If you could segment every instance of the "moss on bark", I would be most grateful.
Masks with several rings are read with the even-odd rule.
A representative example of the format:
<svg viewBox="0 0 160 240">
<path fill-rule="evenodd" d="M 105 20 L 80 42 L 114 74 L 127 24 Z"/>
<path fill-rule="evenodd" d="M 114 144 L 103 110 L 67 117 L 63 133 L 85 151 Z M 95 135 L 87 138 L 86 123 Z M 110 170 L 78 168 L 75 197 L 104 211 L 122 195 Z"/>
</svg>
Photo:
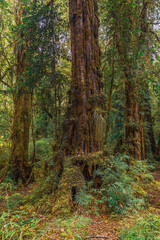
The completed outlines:
<svg viewBox="0 0 160 240">
<path fill-rule="evenodd" d="M 100 182 L 101 181 L 97 178 L 93 179 L 93 174 L 96 169 L 100 166 L 101 166 L 105 163 L 105 159 L 103 154 L 102 152 L 98 152 L 93 154 L 75 156 L 71 156 L 65 157 L 64 162 L 64 168 L 57 192 L 55 194 L 55 204 L 52 210 L 53 214 L 68 214 L 72 211 L 74 206 L 75 196 L 80 193 L 81 189 L 82 190 L 86 191 L 87 183 L 92 180 L 94 181 L 95 188 Z"/>
</svg>

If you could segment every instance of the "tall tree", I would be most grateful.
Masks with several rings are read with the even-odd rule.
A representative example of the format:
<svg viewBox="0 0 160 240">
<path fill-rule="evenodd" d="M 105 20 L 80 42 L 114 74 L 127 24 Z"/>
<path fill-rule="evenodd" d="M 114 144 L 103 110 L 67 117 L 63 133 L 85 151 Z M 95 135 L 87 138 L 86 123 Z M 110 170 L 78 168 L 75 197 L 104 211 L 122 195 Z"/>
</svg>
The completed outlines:
<svg viewBox="0 0 160 240">
<path fill-rule="evenodd" d="M 118 67 L 123 79 L 123 85 L 125 89 L 125 108 L 126 110 L 125 115 L 126 119 L 125 126 L 125 139 L 126 149 L 131 157 L 138 159 L 146 159 L 147 144 L 146 137 L 150 140 L 147 142 L 151 145 L 150 149 L 154 149 L 154 143 L 152 143 L 154 137 L 152 128 L 151 113 L 149 106 L 149 102 L 146 96 L 148 84 L 146 80 L 146 75 L 145 71 L 148 63 L 151 59 L 150 48 L 151 42 L 150 40 L 148 19 L 150 18 L 150 2 L 146 1 L 117 1 L 113 0 L 104 2 L 107 4 L 108 11 L 105 17 L 109 23 L 106 27 L 108 36 L 110 36 L 110 40 L 109 43 L 115 41 L 116 54 L 115 58 L 119 59 Z M 150 127 L 149 129 L 143 128 L 146 122 Z M 146 110 L 146 104 L 148 107 Z"/>
<path fill-rule="evenodd" d="M 21 30 L 17 32 L 18 36 L 18 40 L 15 44 L 15 50 L 14 50 L 16 62 L 15 83 L 15 91 L 13 95 L 14 108 L 13 125 L 11 137 L 12 143 L 11 155 L 11 159 L 13 164 L 13 176 L 15 180 L 21 179 L 25 183 L 29 178 L 31 173 L 31 169 L 29 165 L 28 155 L 29 141 L 29 132 L 31 121 L 31 107 L 32 97 L 31 90 L 25 83 L 26 79 L 26 75 L 25 73 L 27 69 L 28 64 L 26 60 L 26 56 L 27 46 L 29 43 L 24 40 L 24 34 L 23 28 L 24 24 L 23 19 L 25 12 L 25 7 L 20 0 L 14 0 L 14 19 L 16 26 Z M 22 26 L 22 29 L 19 27 Z"/>
<path fill-rule="evenodd" d="M 101 90 L 102 85 L 101 80 L 102 75 L 101 70 L 100 51 L 98 41 L 98 29 L 99 25 L 98 14 L 98 9 L 97 2 L 93 0 L 81 1 L 69 0 L 69 12 L 71 35 L 72 66 L 72 80 L 69 101 L 69 106 L 67 116 L 68 123 L 65 125 L 64 132 L 67 136 L 67 145 L 65 151 L 67 155 L 78 153 L 81 154 L 86 154 L 98 151 L 103 147 L 103 135 L 101 109 L 105 103 Z"/>
<path fill-rule="evenodd" d="M 65 158 L 61 158 L 59 155 L 55 157 L 55 165 L 54 169 L 57 171 L 57 175 L 60 180 L 58 190 L 55 195 L 55 204 L 53 210 L 55 212 L 61 211 L 62 212 L 70 211 L 75 197 L 80 191 L 86 187 L 85 180 L 87 181 L 91 179 L 93 175 L 93 170 L 98 166 L 95 162 L 95 154 L 93 158 L 91 153 L 95 153 L 101 150 L 103 145 L 104 128 L 102 113 L 105 106 L 106 100 L 101 91 L 102 86 L 101 79 L 102 75 L 101 70 L 100 52 L 98 40 L 98 28 L 99 26 L 97 1 L 93 0 L 69 0 L 69 12 L 71 35 L 72 67 L 72 74 L 71 87 L 69 91 L 69 102 L 66 116 L 65 117 L 63 128 L 63 135 L 61 149 L 65 156 Z M 90 170 L 89 167 L 88 157 L 91 157 L 90 162 Z"/>
</svg>

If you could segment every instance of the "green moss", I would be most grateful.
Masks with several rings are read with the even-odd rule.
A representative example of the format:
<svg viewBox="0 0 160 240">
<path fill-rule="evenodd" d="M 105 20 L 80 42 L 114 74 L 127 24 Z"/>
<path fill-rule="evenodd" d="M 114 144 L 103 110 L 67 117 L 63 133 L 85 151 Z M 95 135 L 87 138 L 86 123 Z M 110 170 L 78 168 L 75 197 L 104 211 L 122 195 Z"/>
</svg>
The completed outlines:
<svg viewBox="0 0 160 240">
<path fill-rule="evenodd" d="M 90 13 L 92 12 L 93 2 L 92 0 L 88 0 L 89 9 Z"/>
<path fill-rule="evenodd" d="M 80 168 L 76 166 L 72 166 L 71 168 L 65 168 L 63 173 L 62 178 L 59 185 L 58 191 L 56 195 L 56 203 L 52 209 L 52 212 L 55 214 L 67 214 L 71 212 L 73 206 L 72 193 L 72 189 L 75 188 L 77 193 L 81 189 L 85 187 L 85 181 L 82 173 Z"/>
<path fill-rule="evenodd" d="M 98 152 L 98 153 L 86 155 L 77 155 L 79 156 L 66 157 L 64 161 L 64 169 L 63 173 L 56 196 L 55 203 L 54 207 L 52 209 L 52 213 L 57 214 L 69 214 L 71 211 L 73 207 L 73 194 L 72 189 L 76 190 L 76 194 L 80 193 L 81 190 L 86 189 L 86 182 L 84 177 L 83 172 L 86 166 L 88 166 L 88 171 L 91 177 L 93 174 L 93 170 L 96 169 L 97 164 L 102 166 L 102 165 L 105 161 L 105 159 L 102 152 Z"/>
</svg>

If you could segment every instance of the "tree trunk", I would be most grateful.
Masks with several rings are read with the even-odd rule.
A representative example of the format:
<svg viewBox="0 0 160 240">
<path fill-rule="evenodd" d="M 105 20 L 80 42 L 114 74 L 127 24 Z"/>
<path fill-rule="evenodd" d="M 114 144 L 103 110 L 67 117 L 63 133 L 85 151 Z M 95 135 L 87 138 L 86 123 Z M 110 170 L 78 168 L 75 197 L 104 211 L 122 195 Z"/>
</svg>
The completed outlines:
<svg viewBox="0 0 160 240">
<path fill-rule="evenodd" d="M 143 4 L 140 5 L 135 2 L 135 8 L 127 1 L 125 1 L 125 8 L 121 8 L 121 4 L 119 10 L 121 12 L 118 16 L 115 20 L 116 41 L 121 67 L 123 70 L 125 77 L 125 85 L 126 107 L 126 119 L 125 134 L 126 144 L 128 152 L 131 157 L 139 160 L 146 158 L 145 140 L 144 127 L 144 120 L 142 115 L 141 117 L 140 108 L 141 97 L 140 94 L 140 85 L 141 81 L 145 83 L 145 75 L 143 76 L 143 65 L 144 57 L 139 57 L 140 54 L 148 56 L 145 50 L 147 45 L 147 30 L 148 24 L 146 24 L 148 4 L 147 0 L 143 0 Z M 139 35 L 134 33 L 136 28 L 141 30 L 141 32 Z M 140 14 L 137 14 L 139 10 L 140 10 Z M 137 70 L 138 68 L 142 70 Z M 130 11 L 130 14 L 127 12 Z"/>
<path fill-rule="evenodd" d="M 134 66 L 128 61 L 127 60 L 127 53 L 126 49 L 127 43 L 120 41 L 118 32 L 119 30 L 116 25 L 117 33 L 117 45 L 119 57 L 121 62 L 121 66 L 123 70 L 124 74 L 125 97 L 126 103 L 126 118 L 125 133 L 125 137 L 126 149 L 131 157 L 136 159 L 141 160 L 142 155 L 144 152 L 144 150 L 142 154 L 142 148 L 143 141 L 141 132 L 140 119 L 139 107 L 138 96 L 138 89 L 137 87 L 139 83 L 139 80 L 137 74 L 134 69 Z M 145 156 L 142 157 L 145 158 Z"/>
<path fill-rule="evenodd" d="M 31 105 L 32 99 L 31 94 L 31 90 L 24 85 L 26 66 L 27 66 L 25 57 L 26 45 L 27 44 L 23 41 L 20 45 L 19 41 L 15 46 L 15 55 L 17 63 L 16 70 L 16 81 L 15 88 L 16 90 L 13 96 L 14 109 L 13 126 L 11 138 L 12 142 L 12 152 L 11 152 L 13 167 L 13 178 L 17 183 L 20 178 L 24 184 L 29 179 L 31 172 L 31 168 L 29 165 L 28 159 L 29 137 L 29 131 L 31 123 Z M 17 26 L 23 23 L 22 18 L 23 9 L 22 8 L 19 1 L 17 1 L 15 7 L 15 21 Z M 23 39 L 23 34 L 21 31 L 20 36 Z"/>
<path fill-rule="evenodd" d="M 144 102 L 145 107 L 145 111 L 146 127 L 146 133 L 149 141 L 146 142 L 146 150 L 147 158 L 148 158 L 150 153 L 154 155 L 156 154 L 156 144 L 154 135 L 153 126 L 152 114 L 151 110 L 150 101 L 150 95 L 149 90 L 147 85 L 147 89 L 145 93 L 146 97 L 145 98 L 145 104 Z"/>
<path fill-rule="evenodd" d="M 60 181 L 56 195 L 55 204 L 53 210 L 54 213 L 62 212 L 67 214 L 71 209 L 76 195 L 82 191 L 85 191 L 86 187 L 86 182 L 92 178 L 94 169 L 97 169 L 99 162 L 98 151 L 102 149 L 104 136 L 104 121 L 102 116 L 103 106 L 105 109 L 106 100 L 100 92 L 102 86 L 101 81 L 100 52 L 98 42 L 98 29 L 99 25 L 98 14 L 98 8 L 96 0 L 69 0 L 69 11 L 71 34 L 72 66 L 72 81 L 71 85 L 68 109 L 64 123 L 63 130 L 62 149 L 66 157 L 58 163 L 59 159 L 55 159 L 55 171 L 57 171 L 57 175 L 61 175 Z"/>
<path fill-rule="evenodd" d="M 21 92 L 19 96 L 14 96 L 14 116 L 12 134 L 12 138 L 11 136 L 12 142 L 12 151 L 13 171 L 13 175 L 15 182 L 16 180 L 17 183 L 18 179 L 22 179 L 23 183 L 25 183 L 28 179 L 30 177 L 31 171 L 28 160 L 29 137 L 29 132 L 31 121 L 31 94 L 26 92 Z"/>
<path fill-rule="evenodd" d="M 128 147 L 129 153 L 131 156 L 139 160 L 141 159 L 141 150 L 142 148 L 140 126 L 140 119 L 138 103 L 135 87 L 134 83 L 131 82 L 131 79 L 125 81 L 126 102 L 126 125 L 125 129 L 126 143 Z"/>
<path fill-rule="evenodd" d="M 157 152 L 158 160 L 160 160 L 160 139 L 159 137 L 158 147 L 157 148 Z"/>
<path fill-rule="evenodd" d="M 114 70 L 115 59 L 114 44 L 115 44 L 114 41 L 115 35 L 114 33 L 113 42 L 112 57 L 112 61 L 111 66 L 110 66 L 112 70 L 111 77 L 110 87 L 108 97 L 107 115 L 106 118 L 106 126 L 105 139 L 105 143 L 107 143 L 110 127 L 110 120 L 112 105 L 112 98 L 113 86 L 114 82 L 115 68 Z"/>
<path fill-rule="evenodd" d="M 99 25 L 98 14 L 98 7 L 96 1 L 92 0 L 69 0 L 69 11 L 71 35 L 72 64 L 72 80 L 69 105 L 67 116 L 68 121 L 64 128 L 64 133 L 67 133 L 67 145 L 65 151 L 66 155 L 77 154 L 86 154 L 98 151 L 102 148 L 103 142 L 103 135 L 101 110 L 99 110 L 105 103 L 104 97 L 100 93 L 102 72 L 101 74 L 100 51 L 98 41 L 98 29 Z M 96 131 L 98 127 L 100 131 Z"/>
</svg>

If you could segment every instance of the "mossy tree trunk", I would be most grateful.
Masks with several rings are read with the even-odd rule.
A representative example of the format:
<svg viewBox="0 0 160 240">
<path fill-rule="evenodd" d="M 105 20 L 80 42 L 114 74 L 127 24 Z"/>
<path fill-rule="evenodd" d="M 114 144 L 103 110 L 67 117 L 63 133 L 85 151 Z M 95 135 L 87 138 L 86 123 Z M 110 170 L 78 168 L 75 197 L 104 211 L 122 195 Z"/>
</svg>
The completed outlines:
<svg viewBox="0 0 160 240">
<path fill-rule="evenodd" d="M 141 160 L 142 156 L 142 141 L 141 137 L 140 120 L 139 108 L 137 92 L 136 89 L 135 84 L 134 82 L 133 84 L 131 79 L 128 80 L 128 78 L 125 82 L 126 102 L 126 125 L 125 129 L 126 143 L 128 147 L 129 152 L 131 156 L 139 160 Z"/>
<path fill-rule="evenodd" d="M 61 175 L 60 181 L 56 195 L 55 204 L 53 210 L 54 213 L 62 212 L 66 213 L 70 211 L 73 205 L 73 203 L 80 191 L 85 191 L 86 187 L 86 182 L 92 179 L 94 169 L 100 165 L 100 163 L 95 161 L 98 152 L 102 149 L 104 137 L 104 125 L 105 121 L 102 115 L 104 107 L 105 109 L 106 100 L 101 91 L 102 84 L 101 79 L 102 75 L 101 71 L 100 52 L 98 41 L 98 29 L 99 25 L 98 14 L 98 8 L 96 0 L 69 0 L 69 12 L 71 35 L 72 67 L 72 80 L 69 99 L 69 104 L 63 128 L 63 133 L 62 148 L 65 155 L 63 163 L 61 162 L 62 168 L 57 167 L 57 161 L 55 164 L 55 170 L 57 169 L 58 174 Z"/>
<path fill-rule="evenodd" d="M 144 0 L 140 6 L 135 0 L 135 8 L 130 2 L 126 1 L 124 2 L 125 8 L 117 4 L 118 7 L 115 20 L 116 44 L 120 60 L 121 67 L 124 73 L 124 79 L 126 102 L 126 115 L 125 136 L 125 140 L 128 152 L 131 157 L 137 159 L 146 159 L 146 141 L 145 137 L 146 133 L 144 127 L 144 110 L 145 98 L 142 104 L 142 91 L 144 92 L 146 84 L 146 78 L 144 72 L 144 67 L 143 63 L 148 57 L 148 51 L 147 53 L 148 45 L 148 24 L 146 24 L 148 17 L 148 2 Z M 140 34 L 135 33 L 135 28 L 138 32 L 140 29 Z M 140 89 L 143 86 L 142 90 Z"/>
<path fill-rule="evenodd" d="M 11 139 L 12 140 L 11 157 L 13 167 L 12 171 L 14 180 L 17 181 L 21 179 L 23 183 L 27 182 L 30 176 L 31 172 L 31 168 L 29 165 L 28 159 L 29 139 L 29 133 L 31 122 L 31 112 L 32 98 L 31 89 L 25 85 L 26 76 L 25 73 L 27 64 L 26 62 L 25 51 L 27 50 L 27 46 L 26 41 L 22 40 L 16 43 L 15 48 L 15 58 L 17 63 L 15 76 L 16 80 L 15 85 L 15 91 L 13 95 L 14 110 L 13 125 Z M 23 24 L 22 17 L 24 10 L 21 5 L 20 1 L 15 1 L 15 8 L 14 10 L 15 22 L 17 26 Z M 21 32 L 19 38 L 23 39 L 23 32 Z"/>
<path fill-rule="evenodd" d="M 101 125 L 101 112 L 100 108 L 106 103 L 101 92 L 101 72 L 100 51 L 98 41 L 98 29 L 99 25 L 98 14 L 98 8 L 96 0 L 69 0 L 69 12 L 71 35 L 72 66 L 72 82 L 70 92 L 70 99 L 66 122 L 68 121 L 64 128 L 64 133 L 67 133 L 67 140 L 66 155 L 79 154 L 86 154 L 96 152 L 102 148 L 103 142 L 103 136 L 101 126 L 99 128 L 99 133 L 97 130 L 97 121 Z"/>
<path fill-rule="evenodd" d="M 27 181 L 30 176 L 31 172 L 31 168 L 29 165 L 28 159 L 29 139 L 29 132 L 31 121 L 31 94 L 25 90 L 23 88 L 23 92 L 19 91 L 15 97 L 14 95 L 14 116 L 12 132 L 12 137 L 11 135 L 12 143 L 12 151 L 11 156 L 12 154 L 13 170 L 13 176 L 16 182 L 19 179 L 21 179 L 24 184 Z"/>
<path fill-rule="evenodd" d="M 133 52 L 136 56 L 137 52 L 137 43 L 133 43 L 130 35 L 129 33 L 128 40 L 121 32 L 121 26 L 118 25 L 117 21 L 115 25 L 116 39 L 116 44 L 120 61 L 121 63 L 121 67 L 123 70 L 124 76 L 125 98 L 126 119 L 125 130 L 125 139 L 126 149 L 131 157 L 139 160 L 143 158 L 145 158 L 145 156 L 142 157 L 143 154 L 146 154 L 142 150 L 143 141 L 143 137 L 141 133 L 140 117 L 139 108 L 139 98 L 138 89 L 139 81 L 136 70 L 135 71 L 136 58 L 131 60 L 130 60 L 129 56 L 130 52 L 130 47 L 129 42 L 131 42 L 133 48 Z M 124 25 L 124 30 L 126 34 L 130 31 L 131 31 L 131 29 L 127 27 L 126 30 Z M 124 15 L 124 17 L 126 13 L 125 11 Z"/>
</svg>

